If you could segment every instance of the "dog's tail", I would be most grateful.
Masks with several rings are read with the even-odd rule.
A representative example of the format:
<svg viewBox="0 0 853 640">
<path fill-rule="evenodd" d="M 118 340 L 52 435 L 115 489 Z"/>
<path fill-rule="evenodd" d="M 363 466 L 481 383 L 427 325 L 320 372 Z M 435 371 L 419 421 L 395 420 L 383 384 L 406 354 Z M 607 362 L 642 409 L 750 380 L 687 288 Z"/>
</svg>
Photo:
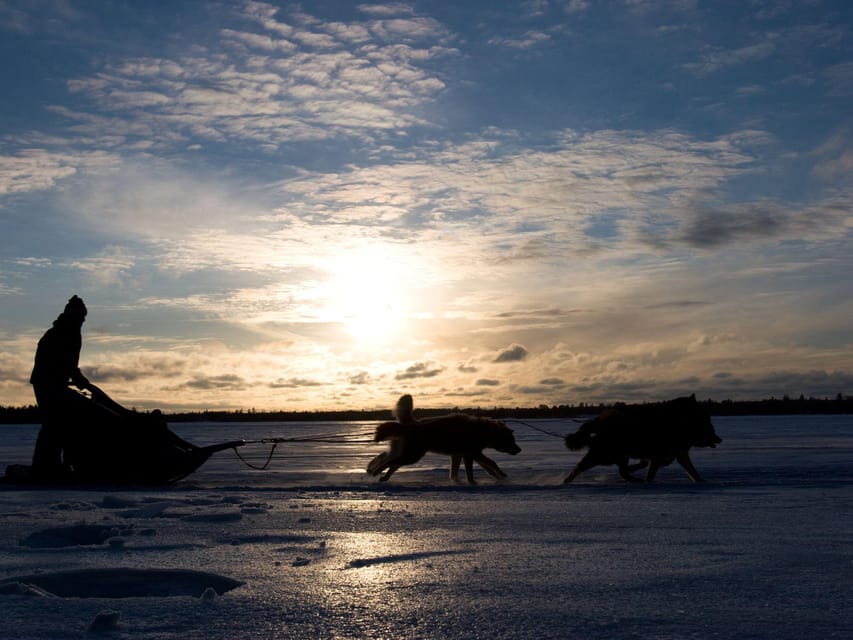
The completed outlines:
<svg viewBox="0 0 853 640">
<path fill-rule="evenodd" d="M 401 423 L 409 423 L 414 422 L 413 411 L 413 397 L 409 394 L 403 394 L 398 400 L 392 412 L 393 417 L 397 419 Z"/>
<path fill-rule="evenodd" d="M 374 442 L 379 442 L 404 437 L 407 431 L 405 426 L 395 421 L 388 421 L 377 426 L 373 438 Z"/>
<path fill-rule="evenodd" d="M 583 423 L 575 433 L 571 433 L 565 436 L 565 444 L 568 449 L 574 451 L 578 451 L 588 447 L 591 443 L 598 426 L 597 418 Z"/>
</svg>

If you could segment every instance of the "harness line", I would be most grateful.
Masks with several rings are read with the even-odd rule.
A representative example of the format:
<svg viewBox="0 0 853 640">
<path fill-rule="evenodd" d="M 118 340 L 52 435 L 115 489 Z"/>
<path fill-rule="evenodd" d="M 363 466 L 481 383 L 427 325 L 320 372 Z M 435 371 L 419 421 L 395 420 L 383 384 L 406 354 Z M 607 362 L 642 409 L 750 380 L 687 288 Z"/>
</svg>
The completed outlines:
<svg viewBox="0 0 853 640">
<path fill-rule="evenodd" d="M 535 430 L 547 435 L 558 438 L 563 439 L 566 437 L 560 434 L 555 433 L 521 420 L 511 418 L 506 421 L 521 424 Z"/>
<path fill-rule="evenodd" d="M 373 439 L 367 439 L 368 432 L 352 434 L 348 433 L 328 434 L 322 434 L 298 437 L 275 437 L 242 441 L 242 444 L 268 444 L 272 445 L 264 463 L 260 465 L 253 464 L 239 453 L 237 446 L 232 447 L 237 457 L 248 467 L 255 470 L 266 470 L 273 458 L 278 444 L 296 442 L 338 444 L 363 444 L 374 443 Z"/>
<path fill-rule="evenodd" d="M 255 470 L 265 470 L 269 465 L 273 457 L 277 444 L 278 443 L 273 443 L 268 456 L 264 464 L 260 466 L 254 465 L 245 459 L 239 452 L 237 447 L 234 447 L 233 449 L 237 457 L 248 467 Z"/>
</svg>

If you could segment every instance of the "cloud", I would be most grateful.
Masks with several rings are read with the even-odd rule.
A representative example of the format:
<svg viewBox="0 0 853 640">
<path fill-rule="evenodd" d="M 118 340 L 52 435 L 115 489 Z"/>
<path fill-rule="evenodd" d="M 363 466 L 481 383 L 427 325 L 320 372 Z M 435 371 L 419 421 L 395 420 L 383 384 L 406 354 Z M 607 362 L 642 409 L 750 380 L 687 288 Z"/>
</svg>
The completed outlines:
<svg viewBox="0 0 853 640">
<path fill-rule="evenodd" d="M 112 147 L 144 142 L 159 148 L 203 142 L 242 141 L 270 150 L 298 141 L 367 136 L 427 123 L 417 113 L 446 88 L 440 75 L 429 68 L 432 58 L 459 55 L 444 43 L 450 41 L 449 32 L 436 20 L 421 17 L 387 18 L 360 23 L 327 22 L 294 12 L 291 25 L 277 20 L 277 9 L 260 3 L 248 3 L 239 18 L 247 22 L 246 27 L 223 29 L 215 46 L 189 42 L 185 55 L 173 57 L 149 57 L 123 60 L 94 74 L 68 80 L 69 92 L 89 98 L 101 113 L 66 109 L 63 114 L 78 121 L 75 130 Z"/>
<path fill-rule="evenodd" d="M 23 293 L 23 289 L 16 287 L 12 287 L 8 285 L 2 280 L 2 276 L 0 276 L 0 296 L 13 295 L 19 295 Z"/>
<path fill-rule="evenodd" d="M 359 4 L 358 9 L 362 12 L 370 15 L 379 16 L 389 16 L 396 15 L 413 14 L 413 8 L 410 4 L 399 2 L 390 2 L 378 4 Z"/>
<path fill-rule="evenodd" d="M 230 29 L 222 29 L 220 32 L 223 38 L 231 41 L 237 46 L 243 45 L 246 50 L 262 50 L 270 52 L 292 52 L 297 50 L 298 46 L 285 38 Z"/>
<path fill-rule="evenodd" d="M 96 151 L 74 153 L 56 152 L 46 149 L 31 148 L 20 150 L 13 155 L 0 155 L 0 196 L 18 193 L 44 190 L 52 188 L 60 181 L 71 177 L 84 170 L 113 166 L 118 162 L 117 156 L 106 152 Z"/>
<path fill-rule="evenodd" d="M 18 383 L 27 383 L 29 378 L 32 367 L 32 359 L 24 359 L 21 355 L 7 352 L 6 344 L 0 352 L 0 383 L 5 383 L 9 382 Z"/>
<path fill-rule="evenodd" d="M 796 238 L 811 238 L 824 237 L 839 230 L 853 226 L 853 215 L 844 205 L 829 203 L 825 205 L 792 210 L 776 202 L 742 203 L 714 209 L 700 207 L 684 216 L 684 221 L 672 238 L 678 243 L 701 249 L 714 249 L 728 245 L 767 241 L 785 237 Z"/>
<path fill-rule="evenodd" d="M 363 371 L 349 376 L 348 379 L 349 384 L 356 385 L 366 385 L 372 383 L 372 377 L 367 371 Z"/>
<path fill-rule="evenodd" d="M 532 17 L 538 17 L 546 14 L 549 9 L 549 0 L 523 0 L 521 7 L 525 16 Z"/>
<path fill-rule="evenodd" d="M 427 362 L 419 362 L 415 364 L 407 367 L 405 371 L 395 375 L 395 380 L 406 380 L 422 378 L 431 378 L 437 376 L 443 372 L 443 368 Z"/>
<path fill-rule="evenodd" d="M 668 241 L 687 205 L 723 188 L 728 180 L 746 172 L 754 158 L 741 148 L 761 140 L 758 132 L 746 132 L 711 141 L 699 141 L 679 133 L 665 130 L 649 133 L 629 131 L 561 132 L 552 147 L 526 146 L 519 140 L 487 133 L 481 138 L 435 148 L 409 149 L 409 158 L 396 158 L 393 162 L 351 167 L 346 173 L 302 175 L 282 183 L 282 190 L 326 223 L 352 224 L 373 221 L 406 223 L 408 233 L 428 240 L 430 231 L 452 222 L 457 228 L 476 227 L 477 243 L 469 242 L 471 251 L 487 253 L 491 262 L 544 261 L 565 254 L 627 244 L 648 248 L 655 233 Z M 604 220 L 612 227 L 605 242 L 592 231 Z"/>
<path fill-rule="evenodd" d="M 442 26 L 437 20 L 426 17 L 412 17 L 408 18 L 389 18 L 374 22 L 369 25 L 371 31 L 381 38 L 386 41 L 413 42 L 425 39 L 434 39 L 438 42 L 449 36 L 449 31 Z"/>
<path fill-rule="evenodd" d="M 141 160 L 124 161 L 121 166 L 88 179 L 63 190 L 59 196 L 62 212 L 90 223 L 99 233 L 114 234 L 129 240 L 170 238 L 175 241 L 204 229 L 209 235 L 217 229 L 246 230 L 250 220 L 262 212 L 261 203 L 239 189 L 238 185 L 212 175 L 197 175 L 177 166 Z"/>
<path fill-rule="evenodd" d="M 486 396 L 488 392 L 479 390 L 449 390 L 444 392 L 443 396 L 458 398 L 458 397 L 467 398 L 481 398 Z"/>
<path fill-rule="evenodd" d="M 840 179 L 845 179 L 853 173 L 853 149 L 846 149 L 837 156 L 820 163 L 813 168 L 812 173 L 823 181 L 834 181 Z"/>
<path fill-rule="evenodd" d="M 291 389 L 307 387 L 316 387 L 323 386 L 323 383 L 313 380 L 301 378 L 291 378 L 289 379 L 278 379 L 275 381 L 268 384 L 268 387 L 274 389 Z"/>
<path fill-rule="evenodd" d="M 478 386 L 489 386 L 493 387 L 498 386 L 502 383 L 500 381 L 495 379 L 490 379 L 482 378 L 477 380 L 475 384 Z"/>
<path fill-rule="evenodd" d="M 501 47 L 516 49 L 529 49 L 551 40 L 551 36 L 547 33 L 540 31 L 531 31 L 526 32 L 518 37 L 494 37 L 489 40 L 489 44 Z"/>
<path fill-rule="evenodd" d="M 524 346 L 517 344 L 513 344 L 500 351 L 492 362 L 499 363 L 518 362 L 524 360 L 528 355 L 528 351 Z"/>
<path fill-rule="evenodd" d="M 121 284 L 135 264 L 136 260 L 133 253 L 125 247 L 117 246 L 107 246 L 95 256 L 83 259 L 72 261 L 69 266 L 80 270 L 88 274 L 92 282 L 99 286 L 113 286 Z"/>
<path fill-rule="evenodd" d="M 702 77 L 735 66 L 767 58 L 774 54 L 777 47 L 775 34 L 767 34 L 764 41 L 735 49 L 711 48 L 702 55 L 700 61 L 682 64 L 684 69 L 698 76 Z"/>
<path fill-rule="evenodd" d="M 0 2 L 0 29 L 20 32 L 25 34 L 29 34 L 43 30 L 56 36 L 63 36 L 69 27 L 81 19 L 81 14 L 68 2 L 34 2 L 21 3 L 18 7 L 14 2 Z"/>
<path fill-rule="evenodd" d="M 247 388 L 247 381 L 243 378 L 235 374 L 222 374 L 208 377 L 197 377 L 189 381 L 182 385 L 183 388 L 199 390 L 241 390 Z"/>
<path fill-rule="evenodd" d="M 123 358 L 121 363 L 98 364 L 83 366 L 82 370 L 92 381 L 101 384 L 107 384 L 119 382 L 137 382 L 143 380 L 155 380 L 175 378 L 184 375 L 188 366 L 187 359 L 155 354 L 148 355 L 137 355 Z"/>
<path fill-rule="evenodd" d="M 457 367 L 457 371 L 464 373 L 475 373 L 480 369 L 475 365 L 469 360 L 469 361 L 459 363 Z"/>
<path fill-rule="evenodd" d="M 540 395 L 552 390 L 550 386 L 544 385 L 512 385 L 512 391 L 525 395 Z"/>
<path fill-rule="evenodd" d="M 785 218 L 774 207 L 754 205 L 728 209 L 711 210 L 705 209 L 695 211 L 692 217 L 680 231 L 680 239 L 687 244 L 699 248 L 711 248 L 740 241 L 771 238 L 779 235 L 785 226 Z"/>
<path fill-rule="evenodd" d="M 584 12 L 589 9 L 591 5 L 590 0 L 569 0 L 565 7 L 565 12 L 571 14 Z"/>
<path fill-rule="evenodd" d="M 136 382 L 147 379 L 175 378 L 183 374 L 184 368 L 181 362 L 162 359 L 158 363 L 157 359 L 138 359 L 133 365 L 127 364 L 105 364 L 82 367 L 83 372 L 93 381 L 99 384 L 108 384 L 118 382 Z"/>
</svg>

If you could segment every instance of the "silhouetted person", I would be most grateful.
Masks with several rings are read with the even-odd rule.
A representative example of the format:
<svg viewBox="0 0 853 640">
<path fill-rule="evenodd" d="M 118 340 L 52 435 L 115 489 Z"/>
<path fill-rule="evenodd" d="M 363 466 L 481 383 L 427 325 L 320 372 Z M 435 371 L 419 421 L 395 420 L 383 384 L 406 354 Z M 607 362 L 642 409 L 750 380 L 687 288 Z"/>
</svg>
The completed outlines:
<svg viewBox="0 0 853 640">
<path fill-rule="evenodd" d="M 81 330 L 87 314 L 87 309 L 82 299 L 75 295 L 69 301 L 62 312 L 39 341 L 35 357 L 35 362 L 30 379 L 41 415 L 42 426 L 38 435 L 32 461 L 33 473 L 41 477 L 61 477 L 68 472 L 61 456 L 69 438 L 73 436 L 74 408 L 80 405 L 81 396 L 69 388 L 70 383 L 82 390 L 90 388 L 90 383 L 79 369 L 79 357 L 82 344 Z"/>
</svg>

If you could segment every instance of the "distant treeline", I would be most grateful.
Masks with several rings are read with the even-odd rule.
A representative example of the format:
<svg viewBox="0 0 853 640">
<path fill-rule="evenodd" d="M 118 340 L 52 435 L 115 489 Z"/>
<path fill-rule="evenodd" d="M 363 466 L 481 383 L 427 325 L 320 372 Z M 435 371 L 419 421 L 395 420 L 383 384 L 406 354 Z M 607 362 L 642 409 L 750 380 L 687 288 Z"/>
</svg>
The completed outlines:
<svg viewBox="0 0 853 640">
<path fill-rule="evenodd" d="M 329 421 L 381 421 L 391 419 L 390 409 L 327 411 L 262 411 L 250 409 L 231 411 L 164 412 L 169 422 L 204 422 Z M 824 414 L 853 414 L 853 396 L 838 394 L 835 398 L 829 399 L 785 397 L 751 401 L 741 400 L 714 401 L 709 399 L 701 402 L 712 416 Z M 615 405 L 581 403 L 577 405 L 563 405 L 509 408 L 505 407 L 483 408 L 479 407 L 446 409 L 417 409 L 416 416 L 424 418 L 456 411 L 498 418 L 533 419 L 566 419 L 594 415 L 614 406 L 624 406 L 619 403 Z M 40 422 L 38 408 L 32 405 L 24 407 L 0 407 L 0 424 L 36 424 Z"/>
</svg>

